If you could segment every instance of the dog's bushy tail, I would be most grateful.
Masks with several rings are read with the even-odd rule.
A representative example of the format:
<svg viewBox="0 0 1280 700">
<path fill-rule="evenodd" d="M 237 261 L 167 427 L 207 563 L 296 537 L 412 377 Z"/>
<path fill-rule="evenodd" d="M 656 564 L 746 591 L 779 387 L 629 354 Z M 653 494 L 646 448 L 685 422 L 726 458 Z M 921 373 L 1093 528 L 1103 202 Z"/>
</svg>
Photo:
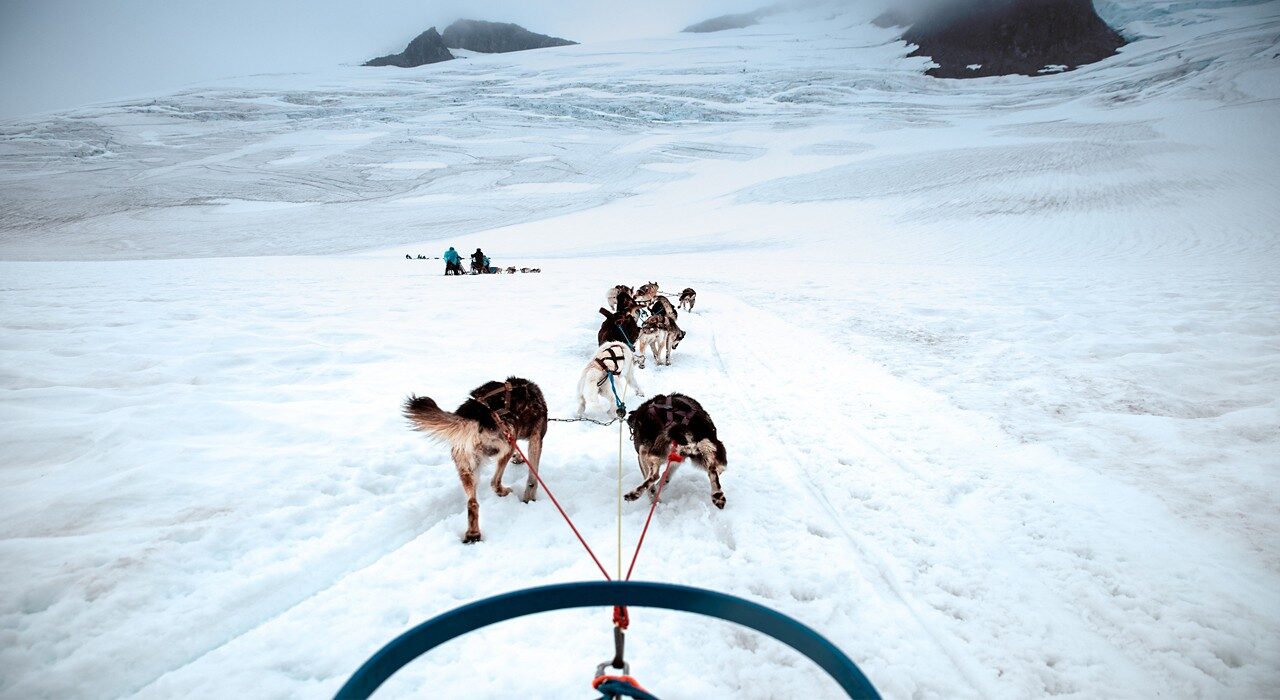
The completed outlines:
<svg viewBox="0 0 1280 700">
<path fill-rule="evenodd" d="M 434 400 L 428 397 L 420 397 L 411 395 L 404 404 L 403 413 L 410 422 L 414 430 L 422 431 L 437 439 L 456 445 L 467 445 L 475 443 L 478 438 L 478 423 L 441 409 Z"/>
</svg>

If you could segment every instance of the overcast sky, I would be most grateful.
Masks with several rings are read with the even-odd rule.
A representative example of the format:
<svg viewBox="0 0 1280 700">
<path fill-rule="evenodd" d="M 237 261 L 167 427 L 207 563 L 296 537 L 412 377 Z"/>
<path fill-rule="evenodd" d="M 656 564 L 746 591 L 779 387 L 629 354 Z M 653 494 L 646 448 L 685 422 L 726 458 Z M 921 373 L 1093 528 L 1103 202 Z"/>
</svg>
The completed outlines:
<svg viewBox="0 0 1280 700">
<path fill-rule="evenodd" d="M 708 17 L 768 4 L 763 0 L 369 0 L 0 0 L 0 119 L 174 89 L 189 84 L 238 75 L 319 70 L 343 63 L 358 63 L 378 55 L 400 51 L 418 33 L 433 25 L 441 28 L 459 17 L 517 22 L 530 30 L 584 42 L 661 35 Z"/>
</svg>

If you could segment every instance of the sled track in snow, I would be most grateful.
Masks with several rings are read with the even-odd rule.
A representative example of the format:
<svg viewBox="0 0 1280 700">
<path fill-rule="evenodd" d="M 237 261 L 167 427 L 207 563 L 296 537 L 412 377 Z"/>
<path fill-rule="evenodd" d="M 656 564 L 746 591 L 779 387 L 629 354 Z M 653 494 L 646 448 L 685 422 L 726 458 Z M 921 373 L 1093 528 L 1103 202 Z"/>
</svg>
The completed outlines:
<svg viewBox="0 0 1280 700">
<path fill-rule="evenodd" d="M 799 487 L 821 510 L 835 526 L 847 548 L 859 559 L 872 565 L 881 583 L 902 604 L 922 631 L 947 658 L 977 696 L 992 696 L 994 691 L 978 678 L 971 662 L 956 648 L 954 643 L 943 638 L 937 629 L 926 622 L 889 568 L 883 556 L 874 553 L 868 545 L 857 536 L 824 495 L 807 470 L 797 463 L 794 470 L 775 470 L 775 474 L 785 474 L 790 482 Z M 737 405 L 748 406 L 751 393 L 741 387 L 740 378 L 744 376 L 767 376 L 773 374 L 772 367 L 744 346 L 744 350 L 765 372 L 760 375 L 731 372 L 718 346 L 714 319 L 709 315 L 704 314 L 710 327 L 709 340 L 714 359 L 738 398 Z M 921 474 L 903 461 L 890 455 L 878 445 L 864 436 L 858 435 L 859 440 L 914 477 L 923 478 Z M 788 444 L 766 419 L 744 412 L 741 416 L 760 428 L 779 445 Z M 804 448 L 791 445 L 787 452 Z M 717 302 L 726 301 L 721 297 Z"/>
</svg>

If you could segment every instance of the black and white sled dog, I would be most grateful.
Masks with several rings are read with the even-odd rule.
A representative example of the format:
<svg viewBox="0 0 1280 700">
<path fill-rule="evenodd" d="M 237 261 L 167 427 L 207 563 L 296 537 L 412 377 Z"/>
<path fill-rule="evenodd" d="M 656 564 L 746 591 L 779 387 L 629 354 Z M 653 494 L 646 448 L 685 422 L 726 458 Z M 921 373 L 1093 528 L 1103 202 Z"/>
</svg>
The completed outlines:
<svg viewBox="0 0 1280 700">
<path fill-rule="evenodd" d="M 479 508 L 476 493 L 476 475 L 485 460 L 495 456 L 498 463 L 490 485 L 498 496 L 505 497 L 512 491 L 502 485 L 503 472 L 515 452 L 507 435 L 527 441 L 530 465 L 523 497 L 525 503 L 535 499 L 538 484 L 534 474 L 539 465 L 543 442 L 548 426 L 546 402 L 538 386 L 529 380 L 511 377 L 504 382 L 490 381 L 474 390 L 455 412 L 443 411 L 432 398 L 412 396 L 406 401 L 403 411 L 413 428 L 448 443 L 467 499 L 468 526 L 462 542 L 469 544 L 480 541 Z"/>
<path fill-rule="evenodd" d="M 679 308 L 692 311 L 696 300 L 696 291 L 691 288 L 686 288 L 679 294 Z"/>
<path fill-rule="evenodd" d="M 674 393 L 669 395 L 658 395 L 647 401 L 631 413 L 627 419 L 643 479 L 642 483 L 624 497 L 630 501 L 637 500 L 647 488 L 653 497 L 657 498 L 657 483 L 671 454 L 690 459 L 707 473 L 710 481 L 712 503 L 718 508 L 724 509 L 726 501 L 719 479 L 727 466 L 726 448 L 716 435 L 716 428 L 709 415 L 697 401 L 685 395 Z M 665 483 L 669 482 L 679 461 L 673 461 Z"/>
<path fill-rule="evenodd" d="M 625 285 L 616 285 L 607 292 L 606 298 L 608 309 L 615 310 L 618 308 L 618 300 L 619 296 L 624 296 L 628 299 L 634 298 L 634 290 Z"/>
<path fill-rule="evenodd" d="M 577 387 L 578 406 L 577 417 L 583 417 L 589 403 L 593 406 L 597 405 L 600 398 L 604 397 L 611 406 L 615 405 L 614 398 L 615 389 L 620 395 L 625 391 L 624 382 L 633 390 L 636 396 L 645 396 L 634 376 L 634 357 L 632 352 L 623 342 L 610 341 L 600 345 L 590 362 L 583 369 Z"/>
<path fill-rule="evenodd" d="M 643 369 L 645 365 L 645 350 L 651 351 L 655 362 L 660 365 L 670 365 L 672 352 L 685 337 L 685 332 L 678 327 L 673 316 L 668 316 L 664 314 L 656 314 L 649 317 L 640 329 L 635 352 L 637 365 Z"/>
</svg>

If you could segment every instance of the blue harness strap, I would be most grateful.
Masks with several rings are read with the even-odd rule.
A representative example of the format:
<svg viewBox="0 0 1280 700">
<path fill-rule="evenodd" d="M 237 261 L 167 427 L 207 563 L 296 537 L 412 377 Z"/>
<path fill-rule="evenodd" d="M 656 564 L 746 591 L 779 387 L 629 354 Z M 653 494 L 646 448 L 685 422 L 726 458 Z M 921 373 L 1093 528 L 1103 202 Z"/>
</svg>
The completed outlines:
<svg viewBox="0 0 1280 700">
<path fill-rule="evenodd" d="M 610 374 L 609 373 L 608 378 L 615 401 L 616 408 L 619 412 L 619 417 L 625 417 L 626 410 L 625 409 L 625 404 L 619 396 L 614 379 L 614 375 Z"/>
<path fill-rule="evenodd" d="M 409 630 L 387 644 L 363 664 L 337 693 L 336 699 L 366 699 L 395 672 L 420 655 L 450 640 L 497 622 L 547 611 L 587 607 L 631 606 L 656 608 L 696 613 L 737 623 L 779 640 L 813 661 L 833 678 L 850 698 L 876 699 L 880 697 L 869 681 L 848 656 L 813 629 L 779 612 L 742 598 L 694 587 L 646 582 L 601 581 L 560 584 L 524 589 L 488 598 L 448 611 Z"/>
</svg>

